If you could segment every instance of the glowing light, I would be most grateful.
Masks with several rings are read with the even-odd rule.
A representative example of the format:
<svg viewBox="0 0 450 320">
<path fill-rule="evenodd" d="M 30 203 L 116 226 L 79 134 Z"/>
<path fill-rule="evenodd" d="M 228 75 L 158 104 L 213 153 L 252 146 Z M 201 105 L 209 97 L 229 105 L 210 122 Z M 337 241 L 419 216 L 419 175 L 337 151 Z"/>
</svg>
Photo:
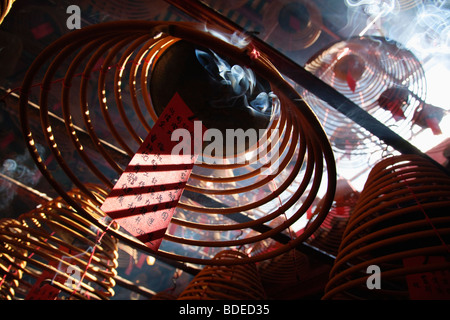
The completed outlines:
<svg viewBox="0 0 450 320">
<path fill-rule="evenodd" d="M 250 57 L 253 59 L 258 59 L 260 56 L 260 52 L 255 48 L 254 47 L 250 53 Z"/>
<path fill-rule="evenodd" d="M 147 256 L 146 261 L 147 264 L 151 266 L 154 265 L 154 264 L 156 260 L 153 256 Z"/>
</svg>

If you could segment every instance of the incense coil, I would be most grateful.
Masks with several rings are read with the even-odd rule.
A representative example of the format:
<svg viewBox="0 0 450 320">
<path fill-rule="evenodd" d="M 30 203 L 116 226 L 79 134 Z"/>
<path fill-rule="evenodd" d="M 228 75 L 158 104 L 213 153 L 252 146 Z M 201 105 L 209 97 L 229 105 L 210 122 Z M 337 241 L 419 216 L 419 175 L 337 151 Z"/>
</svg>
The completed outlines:
<svg viewBox="0 0 450 320">
<path fill-rule="evenodd" d="M 372 37 L 356 37 L 343 41 L 337 42 L 318 52 L 310 58 L 305 67 L 309 71 L 357 104 L 375 118 L 401 135 L 406 135 L 410 133 L 412 120 L 415 109 L 425 102 L 427 87 L 425 74 L 420 62 L 414 54 L 395 42 L 384 38 Z M 308 92 L 304 92 L 304 97 L 322 122 L 326 132 L 332 137 L 331 141 L 336 157 L 340 158 L 342 165 L 346 164 L 353 170 L 357 164 L 366 166 L 370 159 L 369 155 L 380 151 L 384 148 L 383 143 L 371 135 L 366 129 L 361 127 L 329 105 Z"/>
<path fill-rule="evenodd" d="M 344 232 L 345 228 L 350 216 L 352 208 L 347 206 L 337 207 L 333 206 L 330 211 L 328 215 L 322 224 L 313 234 L 307 241 L 307 242 L 315 247 L 328 253 L 334 256 L 337 254 L 341 241 L 342 235 Z"/>
<path fill-rule="evenodd" d="M 26 262 L 22 260 L 16 258 L 11 254 L 7 251 L 11 250 L 11 246 L 6 243 L 2 237 L 0 237 L 2 241 L 1 240 L 0 267 L 0 300 L 13 300 L 17 289 L 20 285 L 22 278 L 23 274 L 22 269 L 26 266 Z M 6 228 L 14 228 L 14 224 L 19 224 L 19 222 L 13 219 L 2 219 L 0 222 L 0 229 L 3 230 Z M 26 252 L 26 250 L 22 250 L 22 253 Z"/>
<path fill-rule="evenodd" d="M 303 277 L 307 272 L 309 267 L 309 261 L 306 255 L 296 250 L 292 250 L 284 254 L 276 257 L 270 260 L 263 261 L 258 265 L 258 269 L 262 283 L 269 286 L 274 284 L 281 285 L 292 285 L 300 282 Z"/>
<path fill-rule="evenodd" d="M 14 219 L 8 219 L 1 223 L 0 237 L 2 245 L 0 256 L 1 274 L 7 279 L 2 284 L 0 292 L 12 291 L 15 295 L 9 295 L 8 299 L 34 299 L 34 290 L 44 283 L 50 284 L 58 293 L 54 299 L 108 299 L 114 295 L 115 280 L 118 254 L 117 247 L 117 239 L 108 235 L 101 236 L 103 232 L 78 214 L 60 198 L 50 201 L 37 208 Z M 103 215 L 96 206 L 76 189 L 67 194 L 93 214 Z M 97 186 L 92 186 L 92 191 L 100 190 Z"/>
<path fill-rule="evenodd" d="M 337 188 L 334 202 L 327 216 L 322 224 L 306 242 L 326 252 L 331 255 L 336 256 L 339 247 L 347 224 L 354 207 L 359 199 L 359 192 L 356 191 L 346 179 L 338 179 L 337 184 Z M 320 208 L 320 201 L 318 205 Z"/>
<path fill-rule="evenodd" d="M 322 18 L 321 13 L 317 6 L 312 1 L 304 1 L 279 0 L 272 1 L 265 6 L 263 10 L 263 24 L 267 30 L 264 36 L 270 41 L 283 48 L 283 50 L 294 51 L 305 49 L 311 46 L 317 41 L 321 34 Z"/>
<path fill-rule="evenodd" d="M 290 234 L 289 227 L 302 218 L 318 194 L 320 185 L 326 182 L 323 208 L 304 232 L 276 250 L 243 259 L 224 261 L 230 264 L 264 260 L 288 251 L 306 239 L 324 219 L 332 202 L 336 178 L 334 158 L 327 137 L 313 112 L 298 94 L 282 77 L 267 58 L 254 51 L 251 43 L 240 46 L 223 41 L 230 35 L 195 24 L 139 21 L 119 21 L 100 24 L 73 31 L 59 39 L 42 52 L 29 69 L 22 85 L 20 98 L 22 127 L 30 153 L 44 176 L 58 193 L 80 213 L 95 224 L 105 226 L 66 195 L 66 188 L 55 176 L 57 170 L 48 168 L 34 146 L 43 133 L 43 144 L 52 151 L 59 174 L 69 180 L 99 207 L 103 203 L 83 186 L 88 182 L 99 184 L 109 191 L 158 118 L 148 86 L 158 59 L 173 45 L 182 41 L 210 49 L 244 66 L 250 66 L 255 74 L 269 81 L 272 89 L 279 99 L 279 112 L 272 118 L 268 128 L 282 133 L 273 139 L 273 145 L 281 150 L 263 163 L 211 165 L 207 163 L 196 163 L 170 226 L 159 251 L 150 253 L 177 260 L 201 264 L 215 264 L 214 254 L 226 248 L 250 247 L 280 233 Z M 30 126 L 33 116 L 26 105 L 29 100 L 38 89 L 42 134 Z M 55 100 L 62 105 L 56 116 L 64 120 L 65 131 L 56 123 L 49 110 L 49 100 Z M 108 230 L 117 237 L 144 251 L 149 249 L 142 243 L 122 232 Z M 79 159 L 76 165 L 71 164 L 68 154 Z M 73 148 L 71 152 L 61 150 L 60 145 Z M 272 170 L 273 175 L 262 175 L 266 169 Z"/>
<path fill-rule="evenodd" d="M 152 297 L 151 300 L 177 300 L 177 296 L 174 295 L 168 292 L 164 291 L 160 292 L 159 292 Z"/>
<path fill-rule="evenodd" d="M 450 266 L 448 259 L 450 253 L 448 243 L 450 235 L 450 219 L 447 214 L 450 204 L 450 178 L 426 159 L 413 155 L 400 155 L 384 159 L 375 165 L 368 176 L 367 181 L 346 227 L 325 292 L 324 299 L 408 299 L 414 291 L 414 287 L 411 283 L 411 277 L 448 270 Z M 380 267 L 381 289 L 369 290 L 366 284 L 368 277 L 367 268 L 372 265 Z M 411 264 L 411 260 L 423 258 L 431 258 L 429 263 Z"/>
<path fill-rule="evenodd" d="M 225 266 L 220 265 L 210 266 L 205 266 L 194 278 L 189 284 L 180 294 L 177 300 L 260 300 L 266 298 L 256 266 L 253 262 L 245 265 Z M 236 251 L 227 250 L 219 252 L 214 258 L 218 263 L 228 260 L 240 259 L 245 258 L 246 254 Z"/>
</svg>

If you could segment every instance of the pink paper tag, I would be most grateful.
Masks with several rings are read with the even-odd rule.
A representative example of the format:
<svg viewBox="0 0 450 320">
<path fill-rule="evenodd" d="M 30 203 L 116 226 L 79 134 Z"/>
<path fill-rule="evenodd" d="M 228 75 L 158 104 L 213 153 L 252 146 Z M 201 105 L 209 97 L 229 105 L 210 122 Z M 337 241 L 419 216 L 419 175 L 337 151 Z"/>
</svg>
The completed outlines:
<svg viewBox="0 0 450 320">
<path fill-rule="evenodd" d="M 101 209 L 127 231 L 154 251 L 158 250 L 170 221 L 190 175 L 195 162 L 199 154 L 195 149 L 195 139 L 202 138 L 204 130 L 203 126 L 195 125 L 192 119 L 192 112 L 179 95 L 175 94 L 152 128 L 149 134 L 120 177 L 102 206 Z M 172 141 L 172 135 L 173 131 L 180 128 L 185 128 L 189 133 L 191 138 L 191 148 L 189 154 L 172 155 L 172 150 L 180 141 Z"/>
<path fill-rule="evenodd" d="M 61 275 L 54 272 L 50 270 L 45 269 L 36 281 L 25 297 L 25 300 L 56 300 L 61 291 L 61 290 L 51 284 L 54 281 L 64 283 L 65 278 Z M 58 246 L 61 253 L 57 255 L 58 259 L 62 257 L 64 252 L 69 252 L 69 250 L 62 246 Z M 58 264 L 56 260 L 52 260 L 47 263 L 53 267 L 58 268 Z"/>
</svg>

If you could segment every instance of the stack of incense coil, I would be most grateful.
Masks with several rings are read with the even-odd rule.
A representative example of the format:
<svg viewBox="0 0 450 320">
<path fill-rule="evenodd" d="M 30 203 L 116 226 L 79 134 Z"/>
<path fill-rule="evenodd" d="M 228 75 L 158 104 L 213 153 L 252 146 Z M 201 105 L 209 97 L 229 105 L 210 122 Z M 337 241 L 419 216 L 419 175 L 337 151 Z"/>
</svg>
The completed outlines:
<svg viewBox="0 0 450 320">
<path fill-rule="evenodd" d="M 237 265 L 229 266 L 223 265 L 205 266 L 194 278 L 178 297 L 178 300 L 261 300 L 266 298 L 266 297 L 256 265 L 252 262 L 244 265 Z M 213 258 L 219 262 L 229 260 L 241 259 L 246 257 L 245 253 L 238 251 L 226 250 L 220 252 Z"/>
<path fill-rule="evenodd" d="M 114 289 L 118 255 L 117 240 L 92 224 L 67 205 L 61 198 L 57 198 L 41 205 L 37 208 L 14 219 L 3 219 L 0 223 L 0 294 L 2 299 L 10 300 L 23 299 L 31 300 L 74 299 L 110 299 L 114 294 Z M 102 212 L 78 190 L 73 190 L 67 194 L 93 215 L 102 216 Z M 100 197 L 104 196 L 103 191 L 96 186 L 87 185 L 91 191 Z M 111 224 L 111 228 L 116 227 Z"/>
<path fill-rule="evenodd" d="M 448 278 L 448 271 L 450 267 L 449 256 L 450 219 L 448 215 L 450 204 L 450 177 L 426 159 L 416 155 L 401 155 L 386 158 L 377 163 L 371 171 L 366 183 L 345 230 L 323 299 L 428 299 L 449 297 Z"/>
</svg>

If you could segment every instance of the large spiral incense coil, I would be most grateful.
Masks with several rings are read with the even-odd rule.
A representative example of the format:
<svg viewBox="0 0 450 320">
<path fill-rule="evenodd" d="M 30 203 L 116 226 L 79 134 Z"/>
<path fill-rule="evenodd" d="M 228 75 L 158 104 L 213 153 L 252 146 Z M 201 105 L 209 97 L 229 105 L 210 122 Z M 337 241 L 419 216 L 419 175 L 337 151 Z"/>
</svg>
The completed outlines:
<svg viewBox="0 0 450 320">
<path fill-rule="evenodd" d="M 0 223 L 0 274 L 1 282 L 0 291 L 3 299 L 109 299 L 114 295 L 114 291 L 118 252 L 116 239 L 94 226 L 70 207 L 62 199 L 58 198 L 43 204 L 39 207 L 14 219 L 6 219 Z M 66 193 L 90 213 L 102 217 L 103 213 L 82 193 L 76 190 Z M 100 188 L 96 186 L 88 186 L 92 192 L 100 198 L 105 196 Z M 44 285 L 51 286 L 50 291 L 43 292 Z"/>
<path fill-rule="evenodd" d="M 2 0 L 0 3 L 0 24 L 1 24 L 11 9 L 13 4 L 16 1 L 14 0 Z"/>
<path fill-rule="evenodd" d="M 177 300 L 259 300 L 267 298 L 266 297 L 255 263 L 248 263 L 250 264 L 228 266 L 222 265 L 206 266 L 200 271 L 183 291 L 182 291 Z M 236 251 L 227 250 L 219 252 L 214 258 L 220 263 L 228 260 L 232 260 L 245 258 L 246 254 Z"/>
<path fill-rule="evenodd" d="M 263 13 L 263 24 L 265 28 L 265 37 L 279 46 L 283 46 L 283 50 L 292 51 L 305 49 L 313 45 L 321 35 L 322 17 L 320 11 L 315 4 L 311 1 L 300 0 L 300 1 L 285 0 L 269 1 L 264 8 Z"/>
<path fill-rule="evenodd" d="M 330 273 L 330 278 L 325 291 L 324 299 L 414 299 L 417 295 L 417 290 L 424 290 L 427 285 L 421 282 L 422 278 L 437 285 L 444 285 L 445 279 L 437 275 L 441 272 L 448 272 L 450 265 L 449 259 L 450 219 L 447 214 L 450 207 L 450 178 L 427 160 L 415 155 L 402 155 L 385 158 L 374 166 L 369 175 L 366 183 L 345 230 L 334 265 Z M 371 265 L 380 267 L 380 288 L 370 290 L 367 285 L 369 273 L 367 271 Z M 429 288 L 430 298 L 438 289 Z"/>
<path fill-rule="evenodd" d="M 323 208 L 301 233 L 275 250 L 240 259 L 220 261 L 227 264 L 242 263 L 267 259 L 290 250 L 309 237 L 324 219 L 332 202 L 336 180 L 334 157 L 324 130 L 309 107 L 263 55 L 244 39 L 194 24 L 138 21 L 122 21 L 100 24 L 76 30 L 64 36 L 45 49 L 28 70 L 21 89 L 20 112 L 22 127 L 30 153 L 44 176 L 58 193 L 81 214 L 94 223 L 104 227 L 104 223 L 95 218 L 67 196 L 67 188 L 61 181 L 69 181 L 100 207 L 102 203 L 84 184 L 90 181 L 110 190 L 151 129 L 165 106 L 164 101 L 177 91 L 190 107 L 209 103 L 202 95 L 211 95 L 211 86 L 207 83 L 199 83 L 199 78 L 206 73 L 206 67 L 199 64 L 190 48 L 197 45 L 204 52 L 231 60 L 235 70 L 249 70 L 239 66 L 248 66 L 269 91 L 265 101 L 273 112 L 268 115 L 247 108 L 237 116 L 229 106 L 218 108 L 211 107 L 211 116 L 204 115 L 205 122 L 216 119 L 216 123 L 242 124 L 248 128 L 265 125 L 265 135 L 271 146 L 266 158 L 247 160 L 248 153 L 233 155 L 216 164 L 199 159 L 195 165 L 157 255 L 171 259 L 199 264 L 217 264 L 217 260 L 211 259 L 217 252 L 230 248 L 245 250 L 278 234 L 291 235 L 290 228 L 295 222 L 307 222 L 305 213 L 319 194 L 324 200 Z M 43 162 L 36 148 L 36 142 L 46 145 L 54 155 L 55 163 L 51 168 Z M 144 251 L 149 251 L 144 244 L 121 231 L 108 230 L 115 236 Z M 35 117 L 26 103 L 36 95 L 40 106 L 39 116 Z M 60 104 L 62 108 L 53 115 L 49 110 L 49 101 Z M 34 120 L 40 119 L 42 132 L 36 129 Z M 247 101 L 258 101 L 253 95 Z M 240 96 L 241 102 L 248 98 Z"/>
<path fill-rule="evenodd" d="M 393 41 L 389 41 L 384 38 L 372 37 L 356 37 L 335 43 L 314 55 L 307 63 L 305 68 L 322 80 L 353 101 L 375 118 L 401 135 L 409 135 L 411 128 L 411 122 L 415 110 L 422 105 L 426 95 L 426 81 L 424 71 L 418 59 L 409 51 L 403 48 Z M 306 91 L 303 96 L 321 120 L 326 131 L 332 138 L 333 150 L 340 159 L 346 160 L 353 169 L 356 164 L 367 165 L 369 155 L 382 149 L 384 144 L 374 137 L 365 129 L 361 127 L 326 103 Z"/>
</svg>

